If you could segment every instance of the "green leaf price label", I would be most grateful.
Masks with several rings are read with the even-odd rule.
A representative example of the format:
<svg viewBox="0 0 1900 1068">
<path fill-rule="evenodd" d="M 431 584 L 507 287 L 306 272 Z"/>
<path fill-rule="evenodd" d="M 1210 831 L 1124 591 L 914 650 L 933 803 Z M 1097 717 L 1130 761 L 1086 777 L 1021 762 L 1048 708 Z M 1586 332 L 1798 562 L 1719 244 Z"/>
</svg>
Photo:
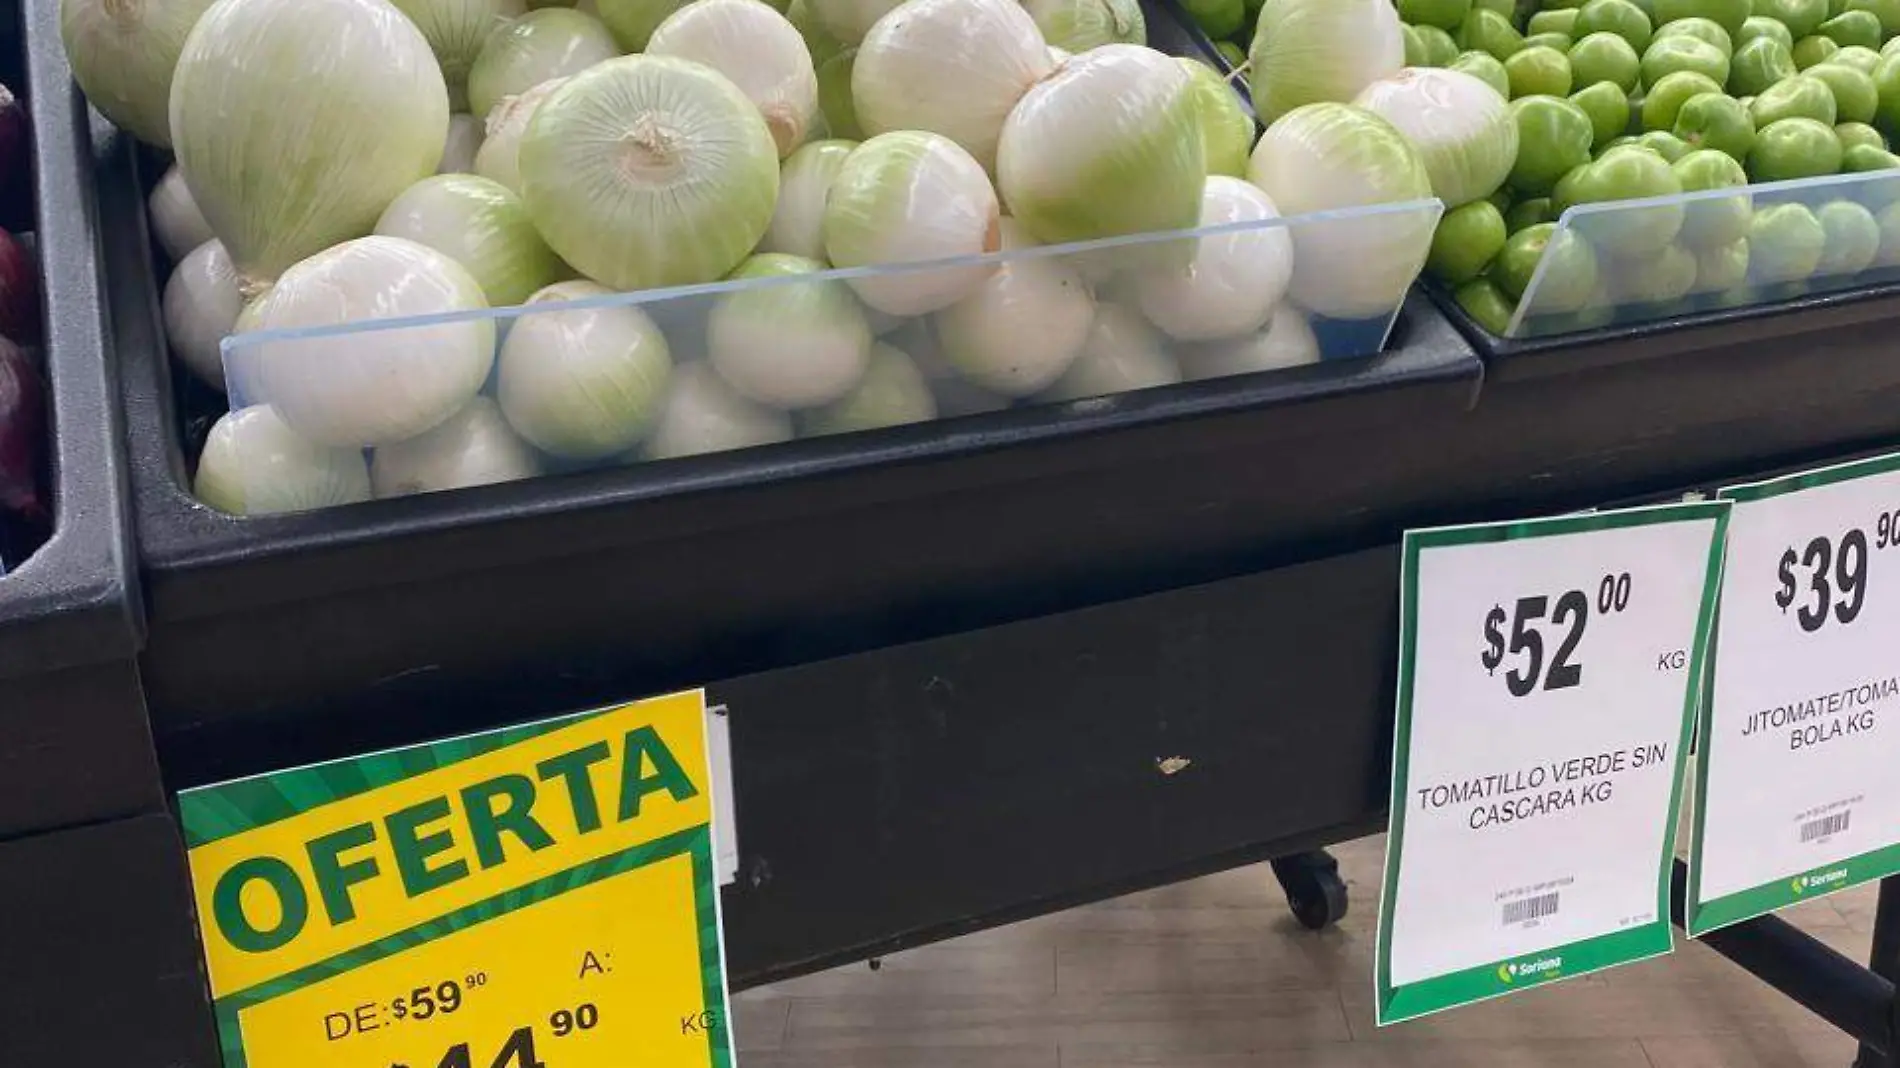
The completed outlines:
<svg viewBox="0 0 1900 1068">
<path fill-rule="evenodd" d="M 1900 456 L 1890 456 L 1723 490 L 1720 496 L 1733 502 L 1720 614 L 1701 725 L 1687 928 L 1698 935 L 1817 896 L 1900 873 L 1900 609 Z"/>
<path fill-rule="evenodd" d="M 1667 952 L 1673 947 L 1667 906 L 1673 830 L 1718 582 L 1727 502 L 1706 502 L 1520 522 L 1407 532 L 1403 547 L 1400 668 L 1390 825 L 1376 964 L 1377 1019 L 1381 1026 Z"/>
</svg>

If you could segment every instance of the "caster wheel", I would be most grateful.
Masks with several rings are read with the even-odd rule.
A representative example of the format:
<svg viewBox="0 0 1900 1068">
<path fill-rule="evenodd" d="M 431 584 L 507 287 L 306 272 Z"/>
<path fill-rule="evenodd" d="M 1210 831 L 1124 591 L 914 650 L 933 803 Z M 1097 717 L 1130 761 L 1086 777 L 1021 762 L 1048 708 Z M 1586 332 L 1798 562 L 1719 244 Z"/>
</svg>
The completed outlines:
<svg viewBox="0 0 1900 1068">
<path fill-rule="evenodd" d="M 1317 931 L 1336 925 L 1346 916 L 1349 908 L 1349 897 L 1346 885 L 1339 875 L 1336 862 L 1324 853 L 1286 858 L 1273 861 L 1273 869 L 1285 892 L 1290 910 L 1298 922 L 1307 929 Z"/>
</svg>

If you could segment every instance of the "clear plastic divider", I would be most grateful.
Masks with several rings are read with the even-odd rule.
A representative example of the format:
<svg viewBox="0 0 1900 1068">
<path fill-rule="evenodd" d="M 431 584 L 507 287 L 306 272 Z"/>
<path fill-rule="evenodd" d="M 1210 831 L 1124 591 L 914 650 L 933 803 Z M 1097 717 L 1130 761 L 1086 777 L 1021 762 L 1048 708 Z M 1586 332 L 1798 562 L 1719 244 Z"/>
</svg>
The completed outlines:
<svg viewBox="0 0 1900 1068">
<path fill-rule="evenodd" d="M 1518 339 L 1542 338 L 1602 327 L 1639 325 L 1706 311 L 1763 305 L 1805 295 L 1856 289 L 1900 278 L 1900 171 L 1876 171 L 1707 190 L 1676 195 L 1573 206 L 1563 213 L 1519 302 L 1506 336 Z"/>
<path fill-rule="evenodd" d="M 323 325 L 239 332 L 221 345 L 232 411 L 212 430 L 195 484 L 201 500 L 233 514 L 286 512 L 589 469 L 645 463 L 1028 406 L 1082 402 L 1135 390 L 1373 355 L 1384 347 L 1403 299 L 1425 260 L 1442 205 L 1430 200 L 1057 246 L 1029 246 L 1004 218 L 1002 252 L 928 263 L 831 270 L 801 260 L 734 282 L 616 294 L 577 280 L 525 306 L 337 323 L 333 298 L 314 292 L 298 299 L 295 314 Z"/>
</svg>

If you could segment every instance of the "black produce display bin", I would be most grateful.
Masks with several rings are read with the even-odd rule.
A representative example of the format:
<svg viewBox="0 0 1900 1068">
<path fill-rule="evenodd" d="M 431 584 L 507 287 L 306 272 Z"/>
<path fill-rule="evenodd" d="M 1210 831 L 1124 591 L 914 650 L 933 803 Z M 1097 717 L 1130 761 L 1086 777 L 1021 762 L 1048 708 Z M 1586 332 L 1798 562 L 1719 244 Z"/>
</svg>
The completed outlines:
<svg viewBox="0 0 1900 1068">
<path fill-rule="evenodd" d="M 736 986 L 749 986 L 1191 876 L 1361 836 L 1382 829 L 1390 782 L 1391 718 L 1398 627 L 1398 550 L 1387 546 L 1209 584 L 736 680 L 709 688 L 730 715 L 740 860 L 737 883 L 724 894 L 730 974 Z"/>
<path fill-rule="evenodd" d="M 292 515 L 235 519 L 192 500 L 148 248 L 122 240 L 105 249 L 111 321 L 122 366 L 149 634 L 142 667 L 167 776 L 173 788 L 948 633 L 1259 569 L 1322 543 L 1388 541 L 1426 489 L 1388 476 L 1388 456 L 1424 449 L 1470 406 L 1481 370 L 1474 353 L 1426 301 L 1407 305 L 1386 355 L 1254 376 L 707 457 Z M 124 139 L 104 132 L 97 142 L 100 222 L 109 233 L 143 232 L 140 162 Z"/>
<path fill-rule="evenodd" d="M 17 67 L 21 32 L 28 47 L 24 91 L 34 125 L 35 227 L 43 270 L 46 322 L 44 355 L 50 405 L 53 529 L 50 539 L 0 582 L 0 838 L 160 809 L 164 803 L 134 659 L 140 644 L 140 605 L 131 562 L 121 410 L 115 369 L 104 359 L 96 232 L 85 112 L 59 50 L 56 3 L 0 8 L 10 34 L 5 53 Z M 21 87 L 18 70 L 1 74 L 10 86 Z"/>
<path fill-rule="evenodd" d="M 1538 514 L 1664 491 L 1734 472 L 1818 464 L 1900 439 L 1900 285 L 1888 284 L 1748 308 L 1697 313 L 1673 320 L 1524 341 L 1497 338 L 1468 317 L 1443 290 L 1432 289 L 1433 298 L 1481 354 L 1487 366 L 1482 398 L 1473 415 L 1440 441 L 1434 477 L 1444 495 L 1442 518 L 1494 518 L 1500 515 Z"/>
<path fill-rule="evenodd" d="M 147 815 L 0 843 L 0 955 L 7 979 L 6 996 L 0 998 L 0 1064 L 14 1068 L 216 1068 L 220 1064 L 195 928 L 183 844 L 170 815 Z"/>
</svg>

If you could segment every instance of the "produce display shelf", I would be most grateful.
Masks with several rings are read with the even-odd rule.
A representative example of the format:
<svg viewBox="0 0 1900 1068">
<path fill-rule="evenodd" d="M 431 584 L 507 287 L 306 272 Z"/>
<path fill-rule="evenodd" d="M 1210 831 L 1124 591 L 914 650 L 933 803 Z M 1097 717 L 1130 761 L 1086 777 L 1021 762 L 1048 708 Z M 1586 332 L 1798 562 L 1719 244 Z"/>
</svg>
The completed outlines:
<svg viewBox="0 0 1900 1068">
<path fill-rule="evenodd" d="M 140 595 L 133 568 L 121 411 L 116 370 L 103 359 L 100 283 L 94 250 L 101 238 L 91 205 L 92 175 L 86 153 L 86 112 L 57 49 L 57 4 L 6 4 L 0 14 L 6 32 L 0 78 L 27 98 L 33 128 L 34 227 L 41 253 L 46 327 L 43 353 L 48 389 L 53 533 L 37 552 L 0 580 L 0 838 L 160 809 L 164 803 L 134 659 L 141 643 Z"/>
<path fill-rule="evenodd" d="M 1038 409 L 1013 410 L 862 435 L 293 515 L 233 519 L 191 498 L 147 249 L 118 241 L 103 250 L 116 353 L 121 365 L 150 636 L 141 666 L 172 786 L 428 737 L 414 706 L 449 704 L 462 728 L 873 648 L 1234 573 L 1317 541 L 1387 536 L 1425 489 L 1387 476 L 1386 456 L 1420 450 L 1469 406 L 1481 369 L 1472 351 L 1426 303 L 1408 304 L 1384 355 Z M 142 232 L 142 196 L 135 153 L 102 126 L 97 159 L 101 226 L 108 232 Z"/>
</svg>

